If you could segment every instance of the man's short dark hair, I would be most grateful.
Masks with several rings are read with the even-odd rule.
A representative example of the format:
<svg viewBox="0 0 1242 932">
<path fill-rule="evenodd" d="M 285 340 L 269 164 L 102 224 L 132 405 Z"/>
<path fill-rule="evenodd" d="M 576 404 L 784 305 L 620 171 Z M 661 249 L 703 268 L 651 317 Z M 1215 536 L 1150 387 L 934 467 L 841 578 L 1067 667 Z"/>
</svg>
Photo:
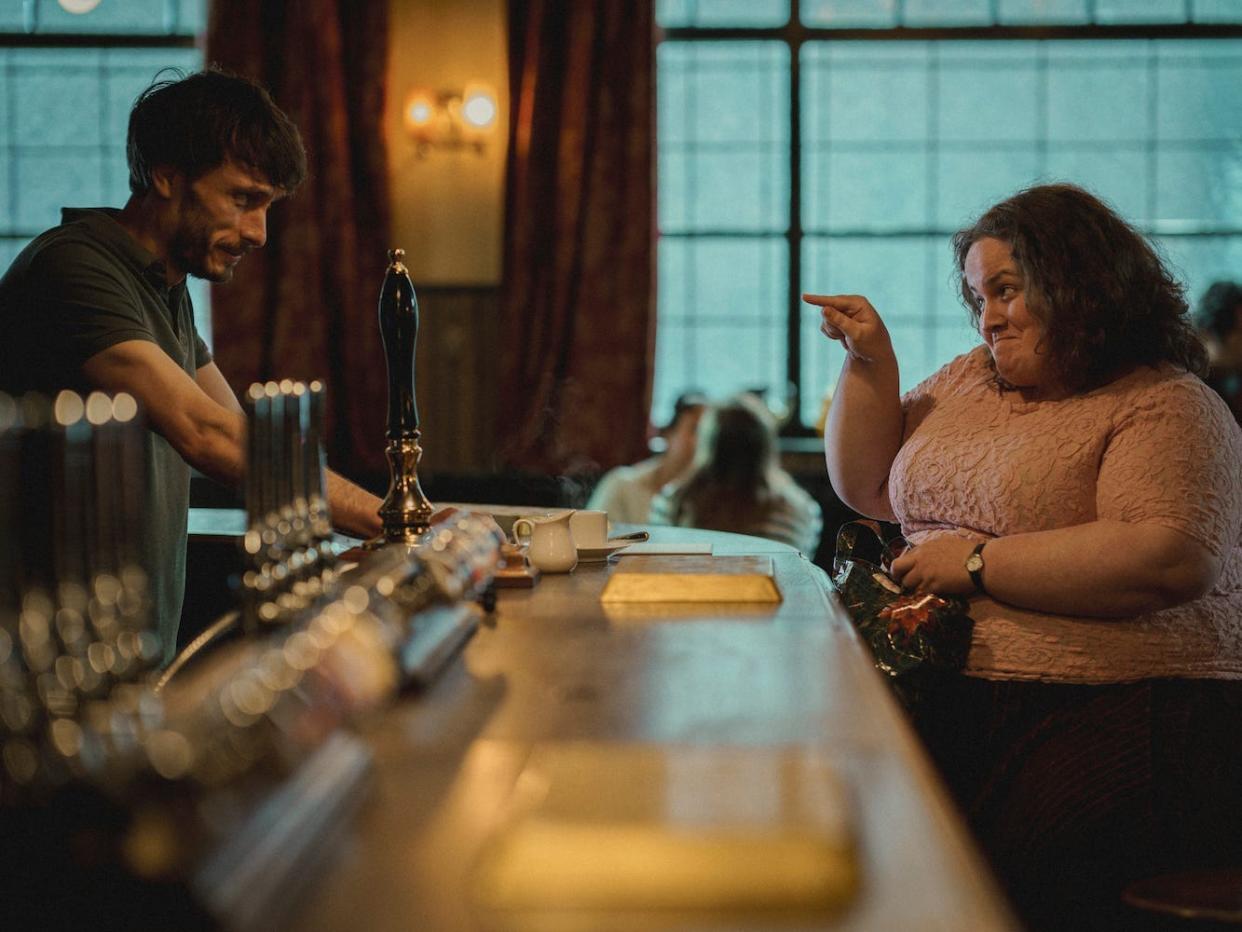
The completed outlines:
<svg viewBox="0 0 1242 932">
<path fill-rule="evenodd" d="M 230 160 L 263 175 L 267 182 L 285 193 L 293 191 L 306 177 L 306 158 L 300 135 L 292 121 L 277 107 L 266 90 L 252 81 L 213 68 L 182 77 L 157 81 L 140 93 L 130 113 L 127 146 L 131 192 L 141 195 L 151 189 L 153 168 L 170 165 L 192 181 Z"/>
</svg>

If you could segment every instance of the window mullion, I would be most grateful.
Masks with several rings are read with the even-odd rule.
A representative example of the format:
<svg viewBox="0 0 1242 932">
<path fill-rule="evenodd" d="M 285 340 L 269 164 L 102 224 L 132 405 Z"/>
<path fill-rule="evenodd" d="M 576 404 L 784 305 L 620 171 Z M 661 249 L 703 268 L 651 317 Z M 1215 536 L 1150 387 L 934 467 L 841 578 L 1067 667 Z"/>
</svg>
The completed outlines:
<svg viewBox="0 0 1242 932">
<path fill-rule="evenodd" d="M 788 267 L 787 341 L 786 386 L 778 386 L 782 394 L 792 385 L 792 397 L 786 400 L 792 415 L 790 426 L 796 431 L 803 427 L 801 420 L 803 387 L 801 383 L 801 336 L 800 315 L 801 311 L 802 247 L 801 193 L 802 189 L 801 147 L 801 83 L 800 60 L 803 35 L 800 21 L 799 0 L 791 0 L 791 16 L 788 43 L 790 67 L 789 72 L 789 161 L 789 218 L 787 231 Z"/>
</svg>

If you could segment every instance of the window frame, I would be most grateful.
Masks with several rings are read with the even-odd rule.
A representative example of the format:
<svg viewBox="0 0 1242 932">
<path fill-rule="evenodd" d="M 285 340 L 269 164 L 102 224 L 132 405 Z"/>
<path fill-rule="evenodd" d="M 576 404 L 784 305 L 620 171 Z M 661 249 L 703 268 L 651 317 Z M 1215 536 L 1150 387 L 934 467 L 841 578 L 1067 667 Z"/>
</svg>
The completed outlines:
<svg viewBox="0 0 1242 932">
<path fill-rule="evenodd" d="M 160 31 L 138 32 L 79 31 L 40 31 L 39 12 L 41 5 L 54 0 L 28 0 L 23 5 L 22 31 L 0 30 L 0 49 L 7 52 L 38 50 L 202 50 L 202 35 L 184 30 L 195 26 L 192 22 L 183 26 L 181 3 L 176 0 L 164 0 Z M 7 214 L 0 216 L 0 244 L 25 244 L 59 221 L 50 217 L 47 223 L 35 229 L 20 225 L 17 217 Z M 6 157 L 4 166 L 0 169 L 9 173 L 9 185 L 14 190 L 17 186 L 18 160 L 11 126 L 2 126 L 0 130 L 0 150 Z M 16 68 L 9 58 L 3 65 L 10 95 L 16 84 Z M 201 308 L 196 300 L 196 315 L 209 321 L 210 307 L 209 298 Z M 10 98 L 7 110 L 9 120 L 15 120 L 13 102 Z M 0 275 L 8 268 L 6 262 L 0 265 Z M 117 142 L 123 147 L 124 139 Z"/>
<path fill-rule="evenodd" d="M 817 437 L 814 427 L 802 421 L 803 402 L 807 387 L 802 384 L 802 284 L 804 236 L 824 235 L 804 230 L 802 204 L 802 48 L 808 42 L 911 42 L 975 40 L 1000 41 L 1078 40 L 1087 41 L 1151 39 L 1169 40 L 1242 38 L 1242 23 L 1193 23 L 1193 0 L 1186 0 L 1186 23 L 1121 24 L 989 25 L 919 27 L 812 27 L 801 23 L 800 0 L 790 0 L 789 20 L 781 27 L 656 26 L 654 40 L 657 47 L 664 42 L 776 41 L 785 43 L 789 51 L 789 179 L 788 226 L 784 236 L 788 253 L 786 303 L 786 380 L 792 391 L 789 399 L 790 417 L 780 432 L 784 438 Z M 736 231 L 717 229 L 669 232 L 656 228 L 656 249 L 663 238 L 692 240 L 700 238 L 737 236 Z M 1146 235 L 1242 235 L 1242 224 L 1227 228 L 1175 233 L 1140 226 Z M 952 231 L 922 228 L 887 232 L 882 235 L 951 235 Z M 903 0 L 898 0 L 897 21 L 902 21 Z M 996 2 L 992 2 L 993 20 L 997 19 Z M 1096 11 L 1093 2 L 1088 8 L 1093 19 Z M 818 398 L 823 387 L 811 389 Z"/>
</svg>

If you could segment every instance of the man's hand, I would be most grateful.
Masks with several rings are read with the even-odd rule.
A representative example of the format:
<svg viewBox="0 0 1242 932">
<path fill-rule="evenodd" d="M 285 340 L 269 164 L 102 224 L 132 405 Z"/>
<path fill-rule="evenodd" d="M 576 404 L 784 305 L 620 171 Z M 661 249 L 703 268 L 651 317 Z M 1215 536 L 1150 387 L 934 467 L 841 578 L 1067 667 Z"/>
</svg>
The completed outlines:
<svg viewBox="0 0 1242 932">
<path fill-rule="evenodd" d="M 327 497 L 333 526 L 340 532 L 366 540 L 376 537 L 382 530 L 382 523 L 377 512 L 381 504 L 380 499 L 331 470 L 327 470 L 325 475 Z"/>
<path fill-rule="evenodd" d="M 945 595 L 971 595 L 976 589 L 964 564 L 978 541 L 954 536 L 944 536 L 930 540 L 907 551 L 893 561 L 891 568 L 893 578 L 908 590 Z"/>
</svg>

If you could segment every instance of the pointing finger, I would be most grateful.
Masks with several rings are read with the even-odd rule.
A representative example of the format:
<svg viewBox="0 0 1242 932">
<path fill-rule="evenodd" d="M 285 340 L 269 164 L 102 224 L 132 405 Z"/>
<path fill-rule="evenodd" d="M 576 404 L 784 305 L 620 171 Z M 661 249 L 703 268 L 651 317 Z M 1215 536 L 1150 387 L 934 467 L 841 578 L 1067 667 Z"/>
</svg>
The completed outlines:
<svg viewBox="0 0 1242 932">
<path fill-rule="evenodd" d="M 858 295 L 820 295 L 807 293 L 802 295 L 804 302 L 824 308 L 832 308 L 840 312 L 852 316 L 859 311 L 870 308 L 870 304 L 865 297 Z"/>
</svg>

